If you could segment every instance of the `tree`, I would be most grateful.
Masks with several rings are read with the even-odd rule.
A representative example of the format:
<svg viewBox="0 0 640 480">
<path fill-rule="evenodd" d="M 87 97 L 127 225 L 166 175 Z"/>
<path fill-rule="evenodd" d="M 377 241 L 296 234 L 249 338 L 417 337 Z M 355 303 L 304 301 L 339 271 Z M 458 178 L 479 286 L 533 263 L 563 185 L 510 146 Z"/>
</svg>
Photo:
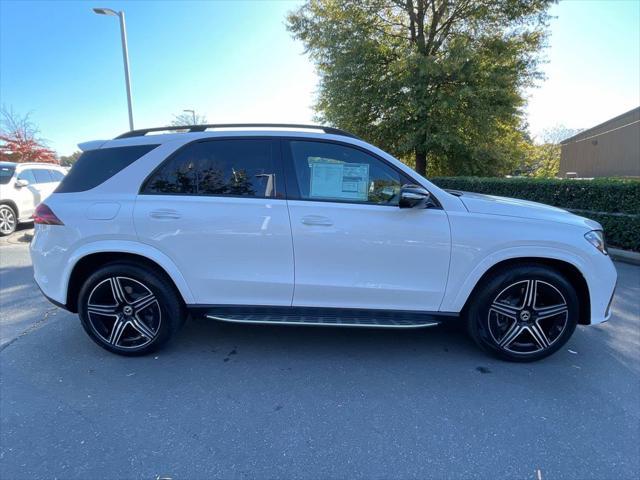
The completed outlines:
<svg viewBox="0 0 640 480">
<path fill-rule="evenodd" d="M 525 164 L 519 173 L 531 176 L 549 178 L 557 176 L 559 171 L 561 154 L 561 142 L 566 139 L 584 130 L 580 129 L 569 128 L 563 125 L 555 125 L 555 126 L 542 130 L 541 139 L 543 143 L 539 144 L 531 143 L 527 149 L 527 154 L 525 158 Z"/>
<path fill-rule="evenodd" d="M 525 154 L 518 166 L 511 173 L 518 176 L 549 178 L 555 177 L 559 173 L 560 156 L 561 152 L 560 145 L 552 143 L 536 144 L 529 142 L 525 148 Z"/>
<path fill-rule="evenodd" d="M 520 161 L 525 152 L 516 150 L 526 143 L 521 110 L 525 103 L 523 89 L 540 77 L 538 70 L 538 54 L 544 44 L 550 0 L 307 0 L 306 4 L 288 15 L 288 29 L 301 41 L 317 68 L 320 80 L 316 109 L 320 120 L 347 129 L 403 158 L 412 157 L 417 171 L 424 175 L 427 169 L 456 174 L 497 174 L 509 172 Z"/>
<path fill-rule="evenodd" d="M 55 153 L 47 147 L 46 142 L 40 136 L 39 130 L 31 120 L 29 114 L 21 116 L 14 112 L 13 109 L 8 109 L 3 106 L 0 110 L 0 160 L 6 161 L 23 162 L 35 162 L 58 163 Z"/>
<path fill-rule="evenodd" d="M 530 160 L 533 167 L 532 175 L 535 177 L 544 177 L 549 178 L 554 177 L 559 173 L 561 151 L 560 144 L 546 143 L 541 145 L 533 145 L 531 149 Z"/>
<path fill-rule="evenodd" d="M 183 112 L 183 113 L 177 115 L 173 115 L 173 119 L 170 124 L 172 126 L 181 126 L 190 125 L 197 124 L 195 125 L 202 124 L 207 124 L 207 119 L 205 115 L 195 114 L 195 124 L 194 121 L 194 116 L 190 113 Z"/>
<path fill-rule="evenodd" d="M 76 151 L 71 154 L 72 155 L 66 156 L 60 156 L 59 160 L 61 165 L 70 167 L 71 166 L 76 162 L 82 153 L 81 151 Z"/>
<path fill-rule="evenodd" d="M 564 140 L 577 134 L 583 131 L 583 128 L 570 128 L 561 124 L 559 124 L 543 130 L 541 136 L 544 143 L 559 144 Z"/>
</svg>

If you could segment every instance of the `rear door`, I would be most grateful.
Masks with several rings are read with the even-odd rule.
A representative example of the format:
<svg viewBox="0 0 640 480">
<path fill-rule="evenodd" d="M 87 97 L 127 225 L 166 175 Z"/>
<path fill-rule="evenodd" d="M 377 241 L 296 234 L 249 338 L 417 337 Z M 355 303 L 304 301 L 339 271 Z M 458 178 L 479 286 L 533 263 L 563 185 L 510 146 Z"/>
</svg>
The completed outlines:
<svg viewBox="0 0 640 480">
<path fill-rule="evenodd" d="M 36 188 L 39 194 L 39 198 L 36 203 L 36 205 L 44 200 L 54 191 L 57 186 L 59 182 L 55 181 L 51 175 L 50 170 L 46 168 L 34 168 L 33 172 L 36 179 Z"/>
<path fill-rule="evenodd" d="M 65 175 L 61 170 L 53 169 L 49 170 L 52 179 L 55 184 L 54 187 L 54 191 L 55 189 L 63 179 L 64 179 Z"/>
<path fill-rule="evenodd" d="M 136 201 L 134 216 L 136 229 L 140 240 L 153 246 L 167 255 L 176 263 L 195 297 L 197 303 L 203 305 L 291 305 L 293 290 L 293 251 L 290 224 L 284 190 L 279 143 L 270 138 L 244 138 L 208 139 L 187 144 L 168 159 L 146 180 Z"/>
<path fill-rule="evenodd" d="M 412 181 L 384 160 L 356 147 L 328 141 L 291 140 L 282 145 L 287 168 L 287 188 L 294 244 L 296 280 L 293 306 L 304 306 L 429 311 L 438 311 L 445 291 L 451 246 L 449 222 L 445 211 L 440 208 L 416 209 L 398 207 L 400 187 Z"/>
</svg>

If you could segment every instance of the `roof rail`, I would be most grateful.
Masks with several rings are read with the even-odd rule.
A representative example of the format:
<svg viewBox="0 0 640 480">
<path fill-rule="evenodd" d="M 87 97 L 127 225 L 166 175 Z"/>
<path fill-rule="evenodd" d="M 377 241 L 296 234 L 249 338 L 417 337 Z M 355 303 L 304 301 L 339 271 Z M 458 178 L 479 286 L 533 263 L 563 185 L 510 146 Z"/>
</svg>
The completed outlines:
<svg viewBox="0 0 640 480">
<path fill-rule="evenodd" d="M 144 136 L 152 132 L 173 131 L 177 130 L 191 132 L 203 132 L 208 129 L 223 128 L 240 128 L 247 127 L 270 128 L 268 127 L 281 128 L 312 129 L 321 130 L 325 133 L 349 137 L 359 139 L 356 135 L 350 133 L 333 127 L 313 125 L 297 124 L 256 123 L 238 123 L 234 124 L 210 124 L 192 125 L 176 126 L 158 127 L 128 131 L 116 137 L 116 139 L 129 138 L 133 137 Z"/>
</svg>

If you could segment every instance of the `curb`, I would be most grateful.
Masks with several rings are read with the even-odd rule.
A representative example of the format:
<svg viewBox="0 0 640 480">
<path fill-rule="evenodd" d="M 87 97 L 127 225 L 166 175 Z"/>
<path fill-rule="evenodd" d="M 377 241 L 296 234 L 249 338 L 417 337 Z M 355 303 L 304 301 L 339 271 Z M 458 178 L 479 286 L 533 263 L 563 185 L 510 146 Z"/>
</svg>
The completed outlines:
<svg viewBox="0 0 640 480">
<path fill-rule="evenodd" d="M 612 248 L 608 249 L 609 254 L 613 260 L 640 266 L 640 253 L 636 252 L 618 249 Z"/>
</svg>

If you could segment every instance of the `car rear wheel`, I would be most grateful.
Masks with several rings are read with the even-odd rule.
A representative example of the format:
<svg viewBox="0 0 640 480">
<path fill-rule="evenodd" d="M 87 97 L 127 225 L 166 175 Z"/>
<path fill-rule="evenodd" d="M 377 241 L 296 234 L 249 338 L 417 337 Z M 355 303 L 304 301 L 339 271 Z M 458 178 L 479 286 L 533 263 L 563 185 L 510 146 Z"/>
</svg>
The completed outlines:
<svg viewBox="0 0 640 480">
<path fill-rule="evenodd" d="M 0 205 L 0 235 L 6 236 L 12 233 L 16 230 L 17 224 L 17 217 L 15 211 L 8 205 Z"/>
<path fill-rule="evenodd" d="M 574 332 L 579 314 L 579 301 L 574 287 L 558 271 L 539 265 L 525 265 L 498 272 L 490 278 L 476 295 L 468 311 L 468 328 L 471 336 L 481 348 L 505 360 L 524 362 L 538 360 L 551 355 L 565 344 Z"/>
<path fill-rule="evenodd" d="M 139 265 L 126 263 L 115 263 L 103 267 L 89 277 L 82 287 L 79 295 L 78 312 L 84 329 L 97 344 L 111 352 L 123 355 L 142 355 L 156 350 L 172 338 L 184 322 L 184 310 L 175 290 L 164 276 Z"/>
</svg>

